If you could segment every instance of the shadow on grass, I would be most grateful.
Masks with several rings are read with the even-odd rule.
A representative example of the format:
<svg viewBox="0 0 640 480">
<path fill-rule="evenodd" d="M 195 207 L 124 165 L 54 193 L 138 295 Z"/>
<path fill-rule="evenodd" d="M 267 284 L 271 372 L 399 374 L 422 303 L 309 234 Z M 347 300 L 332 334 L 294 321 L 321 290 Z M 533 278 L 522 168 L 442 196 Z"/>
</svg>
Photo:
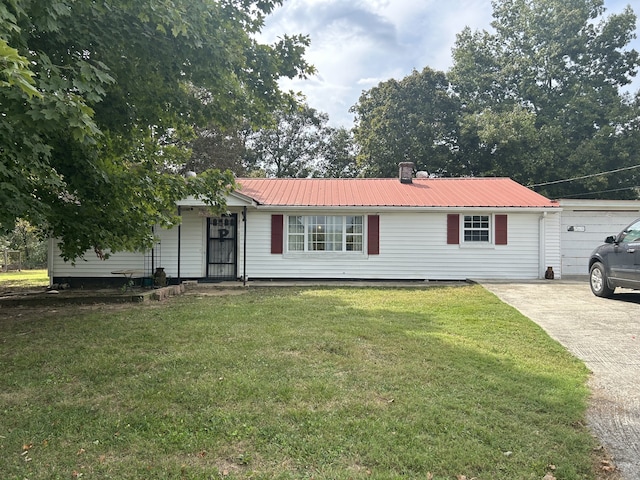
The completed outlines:
<svg viewBox="0 0 640 480">
<path fill-rule="evenodd" d="M 16 319 L 0 334 L 2 372 L 0 423 L 6 427 L 0 445 L 3 470 L 15 478 L 48 478 L 53 468 L 67 478 L 75 472 L 123 478 L 201 478 L 205 476 L 233 478 L 425 478 L 431 472 L 438 478 L 472 477 L 499 479 L 543 478 L 549 464 L 556 465 L 558 478 L 589 478 L 591 439 L 581 424 L 585 402 L 585 369 L 529 321 L 476 287 L 457 289 L 423 290 L 339 289 L 276 289 L 223 298 L 182 298 L 161 307 L 135 307 L 86 313 L 70 311 L 63 317 Z"/>
</svg>

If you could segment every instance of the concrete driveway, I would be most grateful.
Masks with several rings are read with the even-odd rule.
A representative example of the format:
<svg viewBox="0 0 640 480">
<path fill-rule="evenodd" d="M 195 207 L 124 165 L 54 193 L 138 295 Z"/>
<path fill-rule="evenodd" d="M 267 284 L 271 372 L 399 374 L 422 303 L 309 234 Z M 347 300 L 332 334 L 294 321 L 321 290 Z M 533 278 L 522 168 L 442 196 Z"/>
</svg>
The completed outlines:
<svg viewBox="0 0 640 480">
<path fill-rule="evenodd" d="M 613 299 L 602 299 L 594 296 L 590 291 L 587 277 L 583 278 L 522 282 L 479 282 L 488 290 L 538 324 L 553 338 L 560 342 L 575 356 L 581 359 L 593 373 L 590 382 L 592 394 L 587 420 L 592 431 L 613 456 L 616 465 L 626 480 L 640 479 L 640 293 L 618 288 Z"/>
</svg>

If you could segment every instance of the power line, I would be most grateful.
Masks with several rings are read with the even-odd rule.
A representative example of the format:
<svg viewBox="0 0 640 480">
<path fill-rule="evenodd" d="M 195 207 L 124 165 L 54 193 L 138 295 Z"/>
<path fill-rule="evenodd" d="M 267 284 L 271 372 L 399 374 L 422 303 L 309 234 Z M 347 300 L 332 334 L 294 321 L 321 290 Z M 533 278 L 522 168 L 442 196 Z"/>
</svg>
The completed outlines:
<svg viewBox="0 0 640 480">
<path fill-rule="evenodd" d="M 562 183 L 591 178 L 597 177 L 629 170 L 633 169 L 640 168 L 640 165 L 634 165 L 636 166 L 626 167 L 614 170 L 588 175 L 567 179 L 528 185 L 526 186 L 530 188 L 536 187 Z"/>
<path fill-rule="evenodd" d="M 592 195 L 596 195 L 604 193 L 610 193 L 623 191 L 636 189 L 640 188 L 640 184 L 635 186 L 627 187 L 616 189 L 606 190 L 595 192 L 586 192 L 579 194 L 562 195 L 562 198 L 571 198 L 587 196 Z"/>
</svg>

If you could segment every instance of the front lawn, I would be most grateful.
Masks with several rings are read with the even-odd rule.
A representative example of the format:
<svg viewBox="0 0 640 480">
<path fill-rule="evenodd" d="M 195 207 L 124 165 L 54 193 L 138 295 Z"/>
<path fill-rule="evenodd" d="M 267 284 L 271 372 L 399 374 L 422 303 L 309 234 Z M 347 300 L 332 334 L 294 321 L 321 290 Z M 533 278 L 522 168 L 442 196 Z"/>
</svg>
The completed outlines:
<svg viewBox="0 0 640 480">
<path fill-rule="evenodd" d="M 163 304 L 57 310 L 30 315 L 17 307 L 0 315 L 0 470 L 7 479 L 294 479 L 455 479 L 459 476 L 487 480 L 541 479 L 549 471 L 558 479 L 593 479 L 591 458 L 594 441 L 584 424 L 587 369 L 534 324 L 477 285 L 448 288 L 410 289 L 352 288 L 256 288 L 239 295 L 188 295 Z"/>
</svg>

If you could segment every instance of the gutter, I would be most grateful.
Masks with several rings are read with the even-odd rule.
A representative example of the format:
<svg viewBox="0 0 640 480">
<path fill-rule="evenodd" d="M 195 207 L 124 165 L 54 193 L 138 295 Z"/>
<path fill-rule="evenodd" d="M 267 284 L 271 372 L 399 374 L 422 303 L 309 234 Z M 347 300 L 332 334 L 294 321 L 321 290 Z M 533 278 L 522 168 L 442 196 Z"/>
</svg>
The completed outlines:
<svg viewBox="0 0 640 480">
<path fill-rule="evenodd" d="M 435 206 L 431 207 L 427 206 L 412 207 L 404 206 L 378 206 L 380 205 L 356 206 L 345 205 L 337 206 L 305 205 L 256 205 L 257 210 L 282 212 L 285 211 L 331 211 L 342 212 L 346 211 L 365 212 L 380 211 L 391 212 L 404 212 L 409 213 L 418 212 L 422 213 L 426 212 L 435 213 L 467 212 L 472 211 L 485 212 L 489 211 L 494 212 L 515 212 L 538 213 L 548 212 L 555 213 L 563 211 L 561 206 L 550 206 L 546 207 L 542 206 L 532 207 L 504 206 Z"/>
</svg>

